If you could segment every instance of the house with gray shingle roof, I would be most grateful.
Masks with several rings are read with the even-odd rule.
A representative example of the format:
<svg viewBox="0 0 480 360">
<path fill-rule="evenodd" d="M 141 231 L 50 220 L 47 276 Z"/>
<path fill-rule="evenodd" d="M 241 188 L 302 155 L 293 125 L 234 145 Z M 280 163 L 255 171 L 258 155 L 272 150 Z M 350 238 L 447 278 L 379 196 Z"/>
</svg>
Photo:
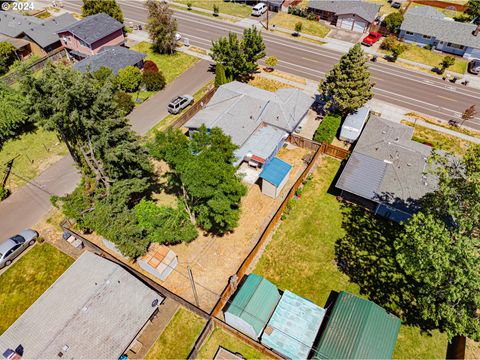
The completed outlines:
<svg viewBox="0 0 480 360">
<path fill-rule="evenodd" d="M 438 183 L 437 177 L 429 172 L 430 168 L 428 160 L 433 148 L 412 140 L 413 132 L 413 127 L 375 117 L 371 117 L 364 129 L 336 184 L 337 188 L 341 190 L 341 197 L 359 203 L 380 215 L 398 222 L 407 219 L 419 209 L 418 201 L 426 194 L 435 190 Z"/>
<path fill-rule="evenodd" d="M 60 40 L 56 32 L 60 29 L 76 22 L 75 18 L 70 14 L 67 13 L 44 20 L 31 16 L 25 16 L 11 12 L 2 12 L 0 15 L 0 34 L 4 36 L 4 40 L 9 42 L 16 46 L 16 42 L 12 39 L 21 39 L 29 42 L 29 47 L 28 52 L 32 53 L 39 56 L 44 56 L 49 52 L 61 47 Z"/>
<path fill-rule="evenodd" d="M 141 331 L 159 310 L 159 306 L 165 298 L 141 281 L 122 266 L 87 250 L 4 332 L 0 336 L 0 349 L 2 354 L 8 349 L 16 350 L 21 344 L 24 359 L 118 359 L 125 354 Z"/>
<path fill-rule="evenodd" d="M 102 67 L 106 67 L 112 70 L 113 74 L 117 75 L 118 71 L 128 66 L 135 66 L 139 68 L 143 68 L 143 64 L 146 54 L 135 51 L 119 46 L 115 46 L 111 47 L 105 47 L 98 53 L 88 57 L 73 65 L 74 67 L 81 72 L 94 72 Z"/>
<path fill-rule="evenodd" d="M 446 18 L 443 14 L 431 7 L 427 6 L 421 6 L 412 8 L 408 11 L 400 28 L 399 39 L 409 43 L 414 43 L 420 46 L 431 46 L 437 50 L 469 58 L 480 58 L 480 40 L 479 27 L 474 24 L 457 22 L 450 18 Z"/>
<path fill-rule="evenodd" d="M 233 143 L 239 147 L 235 153 L 237 160 L 235 165 L 240 165 L 243 161 L 254 163 L 261 167 L 274 157 L 288 137 L 302 121 L 313 103 L 314 99 L 298 89 L 280 89 L 275 92 L 266 91 L 237 81 L 220 86 L 207 105 L 185 124 L 191 134 L 203 125 L 210 129 L 217 127 L 231 137 Z"/>
<path fill-rule="evenodd" d="M 367 32 L 371 24 L 375 21 L 381 5 L 369 2 L 358 0 L 335 0 L 331 1 L 321 0 L 310 0 L 308 7 L 308 9 L 318 15 L 320 19 L 326 20 L 337 27 L 343 29 L 358 32 Z"/>
<path fill-rule="evenodd" d="M 125 42 L 125 37 L 123 31 L 123 24 L 104 13 L 100 13 L 86 17 L 79 21 L 71 25 L 58 30 L 57 33 L 60 38 L 63 45 L 73 57 L 81 60 L 86 57 L 97 54 L 103 48 L 107 46 L 112 46 L 123 45 Z"/>
</svg>

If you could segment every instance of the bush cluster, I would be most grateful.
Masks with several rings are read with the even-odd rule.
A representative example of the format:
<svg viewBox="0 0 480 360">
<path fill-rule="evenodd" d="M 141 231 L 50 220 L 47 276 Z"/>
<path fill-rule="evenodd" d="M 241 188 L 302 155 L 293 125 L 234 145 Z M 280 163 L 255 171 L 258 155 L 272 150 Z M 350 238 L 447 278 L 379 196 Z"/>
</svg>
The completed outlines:
<svg viewBox="0 0 480 360">
<path fill-rule="evenodd" d="M 115 93 L 114 98 L 116 102 L 118 107 L 122 112 L 124 116 L 130 113 L 133 109 L 135 105 L 131 95 L 121 91 L 119 91 Z"/>
<path fill-rule="evenodd" d="M 166 81 L 162 73 L 158 71 L 154 72 L 155 71 L 144 71 L 142 75 L 142 81 L 145 86 L 147 91 L 158 91 L 164 88 L 166 84 Z"/>
<path fill-rule="evenodd" d="M 288 13 L 294 15 L 306 18 L 308 20 L 317 20 L 317 15 L 313 12 L 306 10 L 308 9 L 303 9 L 296 7 L 289 7 L 288 9 Z"/>
<path fill-rule="evenodd" d="M 326 142 L 331 143 L 334 139 L 337 133 L 341 123 L 341 116 L 337 114 L 330 114 L 325 116 L 320 124 L 317 129 L 314 136 L 314 140 L 320 143 Z"/>
</svg>

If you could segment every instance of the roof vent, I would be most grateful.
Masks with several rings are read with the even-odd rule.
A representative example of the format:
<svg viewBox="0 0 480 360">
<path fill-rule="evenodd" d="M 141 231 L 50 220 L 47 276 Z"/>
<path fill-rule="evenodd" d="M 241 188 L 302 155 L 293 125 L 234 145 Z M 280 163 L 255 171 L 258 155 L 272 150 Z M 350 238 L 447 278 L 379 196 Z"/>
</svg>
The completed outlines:
<svg viewBox="0 0 480 360">
<path fill-rule="evenodd" d="M 63 358 L 63 354 L 64 353 L 60 352 L 56 355 L 61 358 L 62 356 Z"/>
<path fill-rule="evenodd" d="M 407 167 L 408 165 L 409 167 L 413 165 L 411 163 L 407 163 Z"/>
<path fill-rule="evenodd" d="M 63 351 L 66 352 L 68 351 L 69 347 L 66 343 L 62 348 Z"/>
<path fill-rule="evenodd" d="M 399 137 L 396 137 L 394 141 L 397 142 L 399 141 Z"/>
</svg>

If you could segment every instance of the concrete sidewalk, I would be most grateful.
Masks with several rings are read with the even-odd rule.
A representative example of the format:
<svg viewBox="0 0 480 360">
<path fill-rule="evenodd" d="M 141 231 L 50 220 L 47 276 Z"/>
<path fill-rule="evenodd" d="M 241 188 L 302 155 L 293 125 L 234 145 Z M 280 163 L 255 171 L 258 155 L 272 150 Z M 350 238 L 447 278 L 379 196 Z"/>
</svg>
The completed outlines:
<svg viewBox="0 0 480 360">
<path fill-rule="evenodd" d="M 53 207 L 50 201 L 52 195 L 62 196 L 74 190 L 80 180 L 80 176 L 70 156 L 66 156 L 48 168 L 28 184 L 19 189 L 6 199 L 0 202 L 0 240 L 8 238 L 25 228 L 32 227 L 42 219 Z M 172 97 L 186 93 L 193 94 L 204 86 L 213 78 L 213 74 L 206 72 L 209 66 L 208 62 L 201 60 L 173 81 L 162 90 L 136 108 L 128 117 L 133 129 L 140 134 L 144 134 L 167 115 L 167 106 Z"/>
</svg>

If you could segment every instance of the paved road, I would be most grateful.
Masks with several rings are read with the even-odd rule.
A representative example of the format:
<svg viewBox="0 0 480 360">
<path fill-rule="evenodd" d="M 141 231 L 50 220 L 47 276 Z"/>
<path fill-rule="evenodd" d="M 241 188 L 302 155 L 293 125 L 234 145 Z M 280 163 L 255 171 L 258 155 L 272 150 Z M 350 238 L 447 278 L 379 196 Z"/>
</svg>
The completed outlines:
<svg viewBox="0 0 480 360">
<path fill-rule="evenodd" d="M 475 89 L 445 82 L 433 76 L 386 63 L 372 63 L 370 67 L 373 79 L 376 83 L 375 90 L 375 96 L 379 99 L 441 119 L 447 120 L 459 117 L 466 108 L 474 104 L 480 105 L 480 92 Z M 268 55 L 275 55 L 279 60 L 278 69 L 314 80 L 320 80 L 324 75 L 339 59 L 341 53 L 326 49 L 319 45 L 302 43 L 286 37 L 279 36 L 264 32 L 264 38 Z M 241 35 L 243 30 L 240 26 L 214 20 L 204 16 L 184 11 L 175 11 L 178 27 L 183 36 L 189 38 L 192 45 L 209 49 L 211 45 L 211 41 L 225 35 L 230 31 Z M 141 1 L 131 1 L 119 0 L 126 20 L 144 24 L 147 15 Z M 471 121 L 464 124 L 480 130 L 480 116 Z M 78 11 L 79 7 L 73 2 L 64 2 L 66 9 Z"/>
<path fill-rule="evenodd" d="M 0 241 L 20 231 L 25 228 L 33 226 L 52 209 L 50 199 L 51 195 L 63 195 L 72 191 L 79 182 L 80 177 L 70 156 L 66 156 L 51 166 L 40 175 L 30 184 L 26 185 L 14 193 L 8 198 L 0 203 Z M 132 128 L 140 134 L 145 133 L 168 114 L 166 109 L 169 101 L 176 95 L 187 93 L 193 94 L 204 86 L 214 76 L 207 71 L 209 63 L 202 60 L 181 75 L 160 92 L 135 109 L 129 116 Z"/>
</svg>

